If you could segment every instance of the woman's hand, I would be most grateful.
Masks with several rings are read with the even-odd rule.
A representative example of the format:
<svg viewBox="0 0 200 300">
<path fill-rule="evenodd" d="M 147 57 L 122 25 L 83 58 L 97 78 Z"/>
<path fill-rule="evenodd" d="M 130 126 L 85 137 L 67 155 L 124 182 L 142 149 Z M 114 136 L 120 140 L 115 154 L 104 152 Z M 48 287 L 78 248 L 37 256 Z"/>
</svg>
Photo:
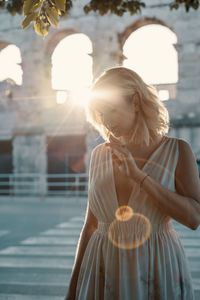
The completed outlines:
<svg viewBox="0 0 200 300">
<path fill-rule="evenodd" d="M 141 178 L 144 177 L 144 172 L 143 172 L 138 168 L 132 155 L 125 145 L 122 144 L 117 140 L 112 137 L 112 140 L 110 137 L 110 141 L 105 144 L 106 146 L 111 148 L 112 156 L 112 157 L 118 168 L 122 174 L 130 179 L 137 181 L 135 182 L 140 182 Z"/>
</svg>

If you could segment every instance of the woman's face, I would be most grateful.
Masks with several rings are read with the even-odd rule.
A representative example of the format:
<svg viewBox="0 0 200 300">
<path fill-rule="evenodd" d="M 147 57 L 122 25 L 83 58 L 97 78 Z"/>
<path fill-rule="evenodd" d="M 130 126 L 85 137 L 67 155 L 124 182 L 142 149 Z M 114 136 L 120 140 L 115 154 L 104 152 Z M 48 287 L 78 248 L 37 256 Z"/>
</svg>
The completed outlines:
<svg viewBox="0 0 200 300">
<path fill-rule="evenodd" d="M 101 107 L 99 110 L 102 120 L 103 123 L 108 130 L 116 137 L 124 136 L 128 136 L 131 132 L 133 128 L 135 119 L 135 115 L 136 111 L 134 100 L 130 103 L 127 102 L 124 97 L 125 97 L 118 92 L 118 93 L 117 93 L 107 100 L 103 100 L 102 103 Z"/>
</svg>

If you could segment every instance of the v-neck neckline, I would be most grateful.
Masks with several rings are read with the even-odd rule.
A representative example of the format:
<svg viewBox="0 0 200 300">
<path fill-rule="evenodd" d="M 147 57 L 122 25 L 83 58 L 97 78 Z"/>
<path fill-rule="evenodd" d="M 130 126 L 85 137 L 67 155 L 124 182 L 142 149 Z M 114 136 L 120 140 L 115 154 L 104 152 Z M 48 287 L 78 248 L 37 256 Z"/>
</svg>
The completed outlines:
<svg viewBox="0 0 200 300">
<path fill-rule="evenodd" d="M 114 175 L 114 171 L 112 158 L 111 151 L 110 152 L 111 167 L 111 171 L 112 175 L 111 174 L 112 179 L 112 183 L 115 196 L 115 197 L 117 208 L 118 209 L 122 206 L 129 206 L 129 205 L 131 201 L 134 188 L 134 184 L 133 186 L 130 194 L 129 199 L 127 204 L 119 205 L 117 194 L 115 180 Z M 142 167 L 143 168 L 139 168 L 142 172 L 147 165 L 152 159 L 152 158 L 155 154 L 160 148 L 164 143 L 164 141 L 165 141 L 169 140 L 165 137 L 167 136 L 163 136 L 163 138 L 156 149 L 152 152 Z"/>
</svg>

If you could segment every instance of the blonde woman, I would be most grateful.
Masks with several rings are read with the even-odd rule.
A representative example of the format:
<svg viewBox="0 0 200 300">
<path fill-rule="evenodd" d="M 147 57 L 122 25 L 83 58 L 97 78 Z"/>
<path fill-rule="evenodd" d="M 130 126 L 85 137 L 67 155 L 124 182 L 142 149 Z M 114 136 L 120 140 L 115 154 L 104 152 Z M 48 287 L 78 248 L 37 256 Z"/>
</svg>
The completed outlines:
<svg viewBox="0 0 200 300">
<path fill-rule="evenodd" d="M 200 187 L 198 170 L 195 157 L 189 144 L 183 139 L 165 136 L 169 128 L 169 118 L 168 111 L 158 97 L 154 87 L 145 83 L 138 74 L 131 70 L 123 67 L 115 67 L 105 71 L 93 84 L 91 97 L 86 111 L 88 120 L 101 134 L 105 141 L 94 148 L 91 155 L 89 175 L 88 202 L 85 221 L 78 245 L 70 282 L 68 293 L 65 299 L 86 300 L 193 300 L 194 294 L 189 266 L 180 238 L 173 228 L 172 219 L 174 219 L 192 230 L 196 230 L 200 221 Z"/>
</svg>

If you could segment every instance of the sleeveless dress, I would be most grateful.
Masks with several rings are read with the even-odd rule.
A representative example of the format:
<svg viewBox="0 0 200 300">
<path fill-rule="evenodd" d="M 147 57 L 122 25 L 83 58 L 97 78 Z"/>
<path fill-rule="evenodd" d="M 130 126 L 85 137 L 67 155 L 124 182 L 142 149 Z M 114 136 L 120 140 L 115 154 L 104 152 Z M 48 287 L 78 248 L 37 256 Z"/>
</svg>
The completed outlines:
<svg viewBox="0 0 200 300">
<path fill-rule="evenodd" d="M 88 192 L 90 209 L 99 221 L 97 230 L 92 234 L 85 251 L 79 273 L 77 284 L 75 300 L 194 300 L 194 293 L 189 265 L 180 239 L 173 227 L 171 218 L 158 208 L 145 191 L 139 188 L 138 184 L 134 183 L 132 191 L 127 204 L 127 211 L 119 207 L 115 186 L 111 150 L 102 143 L 94 148 L 91 155 L 89 173 Z M 178 138 L 165 137 L 161 143 L 152 154 L 141 170 L 149 174 L 152 178 L 172 191 L 176 193 L 174 176 L 178 158 Z"/>
</svg>

